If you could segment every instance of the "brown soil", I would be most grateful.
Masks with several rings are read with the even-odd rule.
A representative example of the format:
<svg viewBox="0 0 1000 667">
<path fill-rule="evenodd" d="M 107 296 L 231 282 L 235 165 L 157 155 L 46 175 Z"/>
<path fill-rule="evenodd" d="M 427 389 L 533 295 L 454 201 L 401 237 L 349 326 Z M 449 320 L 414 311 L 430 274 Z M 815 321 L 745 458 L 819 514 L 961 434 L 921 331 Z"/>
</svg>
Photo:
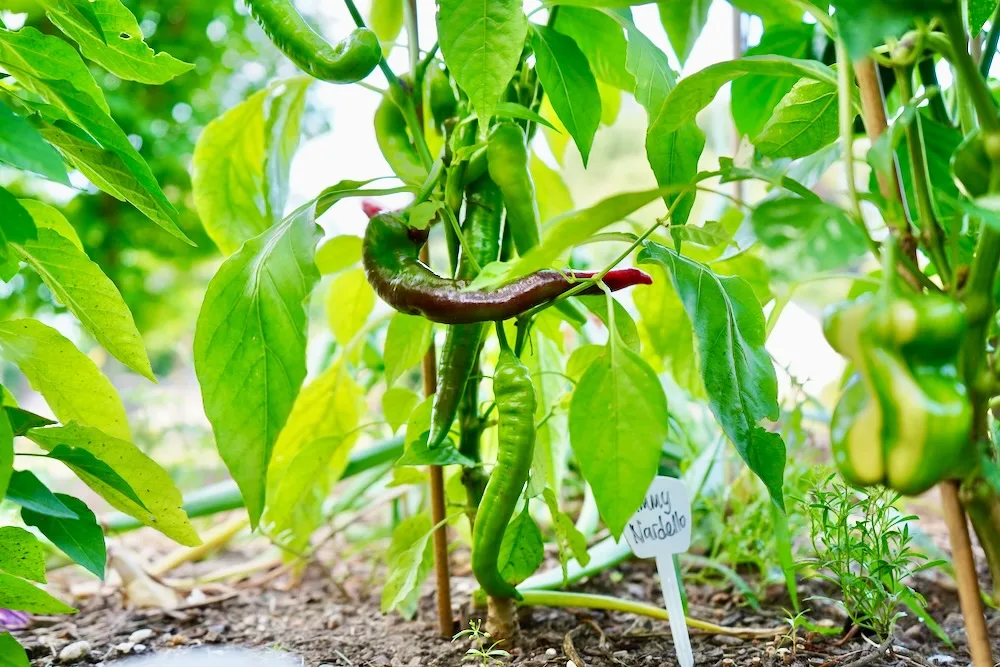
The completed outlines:
<svg viewBox="0 0 1000 667">
<path fill-rule="evenodd" d="M 57 664 L 59 651 L 71 642 L 84 639 L 92 645 L 88 663 L 114 662 L 126 656 L 119 647 L 138 629 L 154 632 L 144 643 L 143 653 L 160 653 L 207 645 L 281 649 L 297 657 L 308 667 L 447 667 L 461 665 L 469 642 L 453 643 L 437 634 L 433 591 L 428 581 L 415 622 L 379 612 L 379 598 L 384 571 L 374 550 L 327 562 L 328 567 L 310 566 L 296 586 L 284 587 L 281 581 L 206 588 L 201 599 L 178 611 L 129 610 L 121 593 L 108 588 L 79 602 L 81 613 L 71 618 L 36 619 L 34 626 L 17 634 L 36 666 Z M 521 610 L 522 640 L 505 663 L 525 667 L 566 666 L 570 660 L 578 667 L 663 667 L 676 665 L 668 623 L 617 613 L 536 608 Z M 783 610 L 792 607 L 780 585 L 768 589 L 762 611 L 751 610 L 730 588 L 688 584 L 690 615 L 729 627 L 775 627 L 775 639 L 749 640 L 691 632 L 697 665 L 790 665 L 794 667 L 843 667 L 873 650 L 867 638 L 855 634 L 839 647 L 836 639 L 800 632 L 797 642 L 790 640 Z M 968 663 L 964 630 L 956 599 L 945 583 L 922 578 L 915 586 L 927 597 L 929 611 L 954 640 L 955 648 L 950 650 L 912 616 L 899 620 L 891 654 L 871 665 L 962 665 Z M 659 585 L 651 563 L 632 562 L 583 584 L 579 589 L 660 603 Z M 455 554 L 456 630 L 470 619 L 469 591 L 474 588 L 461 554 Z M 815 599 L 807 601 L 812 622 L 841 627 L 844 618 L 832 605 Z M 1000 610 L 987 611 L 995 654 L 1000 657 Z M 223 561 L 249 557 L 246 552 L 217 556 L 209 563 L 185 566 L 188 570 L 217 566 Z M 799 592 L 805 599 L 825 592 L 808 588 Z"/>
</svg>

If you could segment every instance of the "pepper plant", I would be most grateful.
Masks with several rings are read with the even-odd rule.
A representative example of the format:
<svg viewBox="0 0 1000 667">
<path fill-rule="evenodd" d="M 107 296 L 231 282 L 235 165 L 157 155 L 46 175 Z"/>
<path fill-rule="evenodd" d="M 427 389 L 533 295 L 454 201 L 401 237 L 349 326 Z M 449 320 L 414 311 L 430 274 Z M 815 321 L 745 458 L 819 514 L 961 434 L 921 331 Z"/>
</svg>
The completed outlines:
<svg viewBox="0 0 1000 667">
<path fill-rule="evenodd" d="M 986 79 L 1000 30 L 991 29 L 978 64 L 966 45 L 992 16 L 997 3 L 954 0 L 734 3 L 762 20 L 763 36 L 745 54 L 680 78 L 677 72 L 706 22 L 708 3 L 659 2 L 672 58 L 639 29 L 628 2 L 552 2 L 526 11 L 519 0 L 409 2 L 377 0 L 367 21 L 351 0 L 344 1 L 358 29 L 333 47 L 320 40 L 287 0 L 250 0 L 251 11 L 277 46 L 304 71 L 331 84 L 347 84 L 379 71 L 365 87 L 382 96 L 372 126 L 393 180 L 341 181 L 286 215 L 288 171 L 309 76 L 282 80 L 225 114 L 203 133 L 193 164 L 195 195 L 207 232 L 227 257 L 207 290 L 195 341 L 195 365 L 220 452 L 241 490 L 252 521 L 282 543 L 301 550 L 323 518 L 323 502 L 366 426 L 363 375 L 384 372 L 383 414 L 393 431 L 406 424 L 397 478 L 421 481 L 402 469 L 429 465 L 431 510 L 397 524 L 383 606 L 412 614 L 420 582 L 437 559 L 439 600 L 447 626 L 447 523 L 470 543 L 474 573 L 490 600 L 491 634 L 502 639 L 515 633 L 512 601 L 560 603 L 521 584 L 542 562 L 542 535 L 535 519 L 545 507 L 564 562 L 588 563 L 585 539 L 565 513 L 563 480 L 573 459 L 612 538 L 618 538 L 658 469 L 678 462 L 663 376 L 706 403 L 723 433 L 764 487 L 781 516 L 786 446 L 770 424 L 779 416 L 777 375 L 764 342 L 799 286 L 832 279 L 852 282 L 855 294 L 879 290 L 830 312 L 825 330 L 831 344 L 849 360 L 853 375 L 832 418 L 834 456 L 847 480 L 916 494 L 940 483 L 949 504 L 958 487 L 995 573 L 1000 573 L 996 448 L 989 438 L 989 405 L 997 390 L 993 347 L 996 271 L 1000 249 L 994 201 L 1000 122 Z M 613 122 L 623 95 L 630 95 L 646 110 L 645 156 L 655 187 L 622 192 L 574 210 L 558 173 L 536 151 L 543 145 L 561 162 L 571 139 L 584 168 L 601 171 L 592 148 L 600 125 Z M 337 235 L 320 244 L 316 219 L 344 198 L 411 194 L 400 211 L 365 203 L 370 219 L 363 238 Z M 707 138 L 696 117 L 729 82 L 741 149 L 706 166 Z M 307 299 L 325 273 L 327 315 L 337 346 L 329 364 L 306 384 Z M 396 73 L 382 55 L 400 44 L 404 23 L 410 69 Z M 417 11 L 435 11 L 437 42 L 417 33 Z M 824 198 L 813 190 L 836 162 L 841 186 Z M 424 401 L 407 384 L 408 371 L 422 366 Z M 733 182 L 763 192 L 754 202 L 729 192 Z M 376 295 L 395 311 L 387 318 L 371 317 Z M 956 561 L 968 557 L 957 524 Z"/>
<path fill-rule="evenodd" d="M 73 613 L 74 609 L 36 585 L 46 581 L 45 552 L 40 536 L 86 570 L 103 579 L 106 559 L 104 532 L 88 504 L 72 495 L 52 492 L 26 465 L 29 461 L 54 461 L 64 466 L 112 506 L 186 546 L 201 543 L 181 506 L 182 498 L 167 472 L 133 444 L 125 408 L 115 387 L 94 361 L 61 331 L 38 319 L 25 317 L 0 321 L 0 350 L 6 376 L 16 368 L 45 401 L 56 421 L 20 408 L 11 392 L 0 385 L 0 496 L 17 508 L 18 525 L 0 525 L 0 609 L 45 614 Z M 79 171 L 104 192 L 135 207 L 165 233 L 190 243 L 178 225 L 176 208 L 156 183 L 150 168 L 110 114 L 105 96 L 94 76 L 101 69 L 120 79 L 151 85 L 163 84 L 190 70 L 193 66 L 146 46 L 135 18 L 119 0 L 44 2 L 45 17 L 60 33 L 48 35 L 33 27 L 9 28 L 0 21 L 0 163 L 19 177 L 70 186 L 70 169 Z M 132 372 L 156 382 L 143 341 L 119 289 L 89 257 L 74 226 L 55 207 L 0 186 L 0 277 L 7 296 L 30 276 L 37 276 L 71 315 L 84 333 Z M 9 633 L 0 633 L 0 654 L 5 664 L 28 665 L 27 657 Z"/>
</svg>

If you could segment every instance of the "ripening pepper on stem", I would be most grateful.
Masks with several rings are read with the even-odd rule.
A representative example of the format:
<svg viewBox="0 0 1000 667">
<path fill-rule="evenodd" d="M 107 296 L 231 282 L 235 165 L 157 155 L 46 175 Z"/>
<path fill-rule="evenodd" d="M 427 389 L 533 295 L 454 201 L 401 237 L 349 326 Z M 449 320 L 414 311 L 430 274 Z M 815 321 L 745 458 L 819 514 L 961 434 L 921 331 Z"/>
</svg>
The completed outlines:
<svg viewBox="0 0 1000 667">
<path fill-rule="evenodd" d="M 972 410 L 967 391 L 957 369 L 960 346 L 968 323 L 961 304 L 943 294 L 897 294 L 884 288 L 879 294 L 868 294 L 832 307 L 824 316 L 824 333 L 831 346 L 854 364 L 855 372 L 836 407 L 831 422 L 831 442 L 835 462 L 846 480 L 861 487 L 881 483 L 905 495 L 918 495 L 944 480 L 965 476 L 976 464 L 976 450 L 970 439 Z"/>
</svg>

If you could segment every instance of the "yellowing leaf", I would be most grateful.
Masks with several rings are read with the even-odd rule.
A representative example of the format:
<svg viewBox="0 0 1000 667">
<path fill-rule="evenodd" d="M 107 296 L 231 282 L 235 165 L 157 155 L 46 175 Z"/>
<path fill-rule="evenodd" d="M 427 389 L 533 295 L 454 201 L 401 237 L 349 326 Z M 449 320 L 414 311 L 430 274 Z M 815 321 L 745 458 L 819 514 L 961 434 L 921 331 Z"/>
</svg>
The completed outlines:
<svg viewBox="0 0 1000 667">
<path fill-rule="evenodd" d="M 362 247 L 362 239 L 356 236 L 348 235 L 341 235 L 332 238 L 321 244 L 316 252 L 316 264 L 321 274 L 326 275 L 337 273 L 361 261 Z"/>
<path fill-rule="evenodd" d="M 364 326 L 375 305 L 375 294 L 362 269 L 358 268 L 345 272 L 337 277 L 330 286 L 326 302 L 328 323 L 337 342 L 342 345 L 347 345 Z"/>
</svg>

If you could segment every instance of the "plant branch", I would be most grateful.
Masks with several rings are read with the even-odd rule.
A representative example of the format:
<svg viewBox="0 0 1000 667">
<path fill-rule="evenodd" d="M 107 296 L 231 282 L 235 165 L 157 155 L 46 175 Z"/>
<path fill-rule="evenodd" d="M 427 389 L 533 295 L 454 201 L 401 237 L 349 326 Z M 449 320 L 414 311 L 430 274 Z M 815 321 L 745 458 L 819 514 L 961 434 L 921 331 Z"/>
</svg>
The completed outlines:
<svg viewBox="0 0 1000 667">
<path fill-rule="evenodd" d="M 951 45 L 951 61 L 966 92 L 971 99 L 976 111 L 980 126 L 987 132 L 1000 132 L 1000 119 L 997 115 L 997 110 L 990 91 L 965 45 L 969 42 L 960 13 L 956 11 L 947 11 L 942 14 L 942 22 Z"/>
<path fill-rule="evenodd" d="M 921 60 L 918 64 L 918 69 L 923 86 L 925 90 L 935 87 L 940 87 L 937 77 L 933 55 Z M 944 102 L 943 97 L 940 93 L 930 97 L 928 101 L 930 112 L 935 121 L 951 126 L 952 122 Z"/>
<path fill-rule="evenodd" d="M 979 64 L 979 70 L 981 75 L 985 80 L 987 78 L 1000 41 L 1000 6 L 999 4 L 991 19 L 991 27 L 987 34 Z"/>
</svg>

